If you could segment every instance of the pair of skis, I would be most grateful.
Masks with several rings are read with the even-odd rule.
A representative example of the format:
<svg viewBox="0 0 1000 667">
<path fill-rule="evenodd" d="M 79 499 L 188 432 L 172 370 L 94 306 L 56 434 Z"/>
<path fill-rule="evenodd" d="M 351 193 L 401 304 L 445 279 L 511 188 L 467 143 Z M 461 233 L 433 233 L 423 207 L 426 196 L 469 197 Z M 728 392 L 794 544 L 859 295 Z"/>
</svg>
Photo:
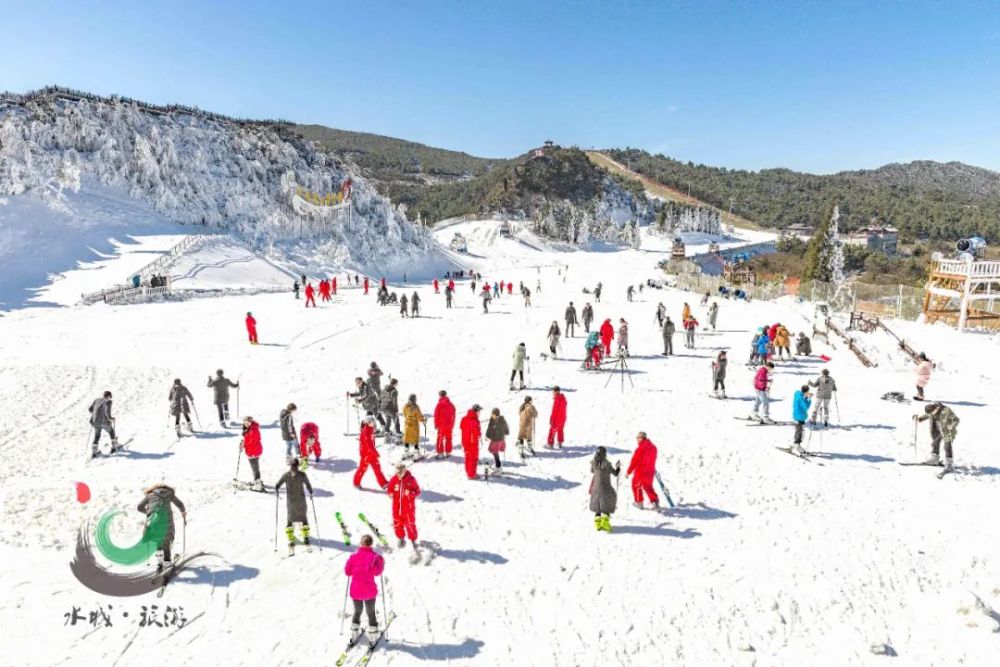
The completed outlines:
<svg viewBox="0 0 1000 667">
<path fill-rule="evenodd" d="M 906 466 L 915 466 L 938 467 L 943 469 L 936 475 L 936 479 L 941 479 L 949 474 L 954 473 L 954 467 L 946 467 L 940 463 L 914 462 L 899 462 L 899 465 Z"/>
<path fill-rule="evenodd" d="M 365 526 L 374 534 L 380 545 L 384 548 L 390 548 L 388 540 L 376 526 L 368 520 L 364 513 L 359 513 L 358 517 Z M 351 534 L 343 518 L 342 514 L 339 511 L 335 513 L 335 517 L 342 532 L 342 538 L 346 546 L 351 546 Z"/>
<path fill-rule="evenodd" d="M 395 612 L 390 612 L 383 628 L 369 645 L 362 656 L 355 664 L 358 667 L 362 667 L 368 664 L 379 645 L 383 643 L 388 628 L 396 617 Z M 358 632 L 356 636 L 352 637 L 344 651 L 339 657 L 335 664 L 338 667 L 343 667 L 346 663 L 352 651 L 360 643 L 361 638 L 365 636 L 365 632 Z"/>
</svg>

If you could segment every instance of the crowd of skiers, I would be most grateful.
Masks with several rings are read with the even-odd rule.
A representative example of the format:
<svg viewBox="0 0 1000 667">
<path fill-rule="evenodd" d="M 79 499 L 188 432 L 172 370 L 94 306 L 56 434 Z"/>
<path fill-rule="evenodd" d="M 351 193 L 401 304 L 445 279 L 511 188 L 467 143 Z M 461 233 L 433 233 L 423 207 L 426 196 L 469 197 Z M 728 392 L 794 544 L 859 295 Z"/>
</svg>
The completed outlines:
<svg viewBox="0 0 1000 667">
<path fill-rule="evenodd" d="M 370 469 L 380 490 L 389 495 L 394 533 L 401 548 L 409 541 L 417 551 L 416 501 L 422 492 L 409 464 L 421 454 L 421 431 L 428 423 L 415 394 L 410 394 L 400 410 L 398 380 L 390 377 L 383 387 L 381 368 L 373 361 L 347 394 L 361 413 L 358 438 L 359 456 L 352 484 L 360 490 Z M 500 474 L 511 428 L 498 406 L 491 409 L 484 427 L 482 405 L 473 403 L 461 418 L 447 390 L 441 389 L 433 412 L 434 458 L 443 459 L 452 456 L 454 431 L 457 423 L 467 479 L 480 479 L 480 448 L 484 442 L 493 464 L 485 473 Z M 277 415 L 288 468 L 274 484 L 275 493 L 284 489 L 286 498 L 286 535 L 290 554 L 294 552 L 296 525 L 303 544 L 310 548 L 310 527 L 306 494 L 312 502 L 313 487 L 306 473 L 311 456 L 318 464 L 322 453 L 318 425 L 309 421 L 296 428 L 297 405 L 289 402 Z M 553 320 L 546 338 L 553 358 L 561 351 L 561 336 L 574 337 L 580 323 L 586 334 L 584 367 L 597 368 L 611 353 L 616 337 L 618 356 L 629 357 L 628 322 L 620 317 L 617 330 L 608 317 L 593 332 L 594 310 L 588 301 L 579 312 L 570 301 L 563 315 L 564 330 Z M 791 358 L 791 334 L 784 325 L 777 323 L 759 328 L 752 339 L 750 364 L 757 366 L 753 376 L 754 403 L 750 419 L 772 424 L 769 407 L 775 359 Z M 373 550 L 374 539 L 367 534 L 345 565 L 353 601 L 352 636 L 360 635 L 361 615 L 367 615 L 369 641 L 379 634 L 374 602 L 379 591 L 373 580 L 384 572 L 384 559 Z M 828 427 L 838 386 L 826 368 L 795 392 L 792 399 L 793 453 L 808 454 L 801 445 L 806 424 Z M 617 479 L 621 473 L 621 462 L 611 463 L 602 445 L 591 460 L 590 510 L 594 513 L 596 531 L 611 532 L 611 516 L 617 508 Z M 659 509 L 660 498 L 655 489 L 657 448 L 641 430 L 636 437 L 637 445 L 624 474 L 630 477 L 634 505 Z M 943 443 L 945 468 L 951 470 L 958 418 L 945 404 L 931 403 L 913 421 L 930 421 L 933 452 L 927 464 L 938 465 Z M 260 424 L 250 415 L 242 417 L 241 455 L 247 458 L 253 479 L 248 488 L 265 492 L 260 469 L 263 447 Z M 112 452 L 120 450 L 112 414 L 112 396 L 109 390 L 89 406 L 94 433 L 92 450 L 96 456 L 102 432 L 110 435 Z M 193 395 L 178 377 L 168 393 L 169 414 L 179 438 L 184 425 L 192 433 Z M 545 447 L 561 450 L 565 440 L 568 400 L 557 385 L 552 391 Z M 516 446 L 522 456 L 535 453 L 535 428 L 539 412 L 531 396 L 525 396 L 518 410 Z M 220 426 L 230 427 L 230 390 L 241 387 L 220 370 L 208 378 Z M 159 507 L 178 506 L 186 520 L 186 509 L 169 486 L 159 485 L 149 488 L 138 510 L 150 515 Z M 530 382 L 530 362 L 524 342 L 514 348 L 509 389 L 524 390 Z M 316 289 L 302 276 L 307 307 L 316 306 L 316 293 L 324 303 L 337 294 L 337 278 L 319 280 Z M 381 468 L 379 437 L 402 446 L 403 458 L 389 479 Z M 712 360 L 712 396 L 726 399 L 727 351 L 719 351 Z M 672 338 L 677 329 L 660 302 L 654 315 L 664 343 L 663 355 L 673 355 Z M 480 283 L 484 313 L 492 299 L 513 294 L 513 282 Z M 699 322 L 686 302 L 679 317 L 685 332 L 685 347 L 694 348 Z M 915 400 L 922 400 L 934 365 L 923 354 L 918 360 Z M 398 297 L 401 317 L 420 316 L 420 295 Z M 161 544 L 158 569 L 170 561 L 174 532 L 172 511 L 168 531 Z M 810 339 L 801 332 L 796 342 L 796 355 L 811 355 Z M 257 322 L 248 311 L 245 322 L 250 343 L 257 344 Z M 378 292 L 379 304 L 398 302 L 382 280 Z M 452 306 L 456 283 L 450 275 L 444 288 L 447 308 Z M 708 307 L 708 327 L 716 330 L 719 306 L 713 301 Z M 531 292 L 522 282 L 519 291 L 529 307 Z M 472 275 L 471 289 L 475 295 L 481 276 Z M 599 303 L 602 286 L 599 282 L 592 294 Z M 630 285 L 625 296 L 631 301 L 635 292 Z M 434 293 L 440 293 L 441 283 L 433 280 Z M 294 283 L 295 298 L 299 298 L 299 282 Z M 366 276 L 363 289 L 367 295 L 369 282 Z"/>
</svg>

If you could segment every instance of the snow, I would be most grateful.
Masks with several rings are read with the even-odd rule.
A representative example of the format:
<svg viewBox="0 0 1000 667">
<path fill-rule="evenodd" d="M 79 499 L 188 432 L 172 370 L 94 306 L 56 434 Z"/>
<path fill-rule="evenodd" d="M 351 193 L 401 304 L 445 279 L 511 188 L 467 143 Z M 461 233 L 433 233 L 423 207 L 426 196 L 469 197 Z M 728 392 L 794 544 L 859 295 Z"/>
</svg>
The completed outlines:
<svg viewBox="0 0 1000 667">
<path fill-rule="evenodd" d="M 512 474 L 488 483 L 466 481 L 458 457 L 420 462 L 412 468 L 424 491 L 416 506 L 421 538 L 440 545 L 429 565 L 410 566 L 405 551 L 387 554 L 387 604 L 398 614 L 379 664 L 726 665 L 882 665 L 872 647 L 887 644 L 906 665 L 993 665 L 997 654 L 996 623 L 975 601 L 1000 609 L 1000 538 L 994 516 L 1000 473 L 994 434 L 997 336 L 968 336 L 943 327 L 892 322 L 893 329 L 940 362 L 927 393 L 948 402 L 961 419 L 955 453 L 960 472 L 938 481 L 930 469 L 895 465 L 928 454 L 927 425 L 921 425 L 915 455 L 911 416 L 920 407 L 877 400 L 887 390 L 912 391 L 912 364 L 887 352 L 876 369 L 865 369 L 843 345 L 814 342 L 814 353 L 833 357 L 825 366 L 816 357 L 777 365 L 772 415 L 789 420 L 792 392 L 826 366 L 837 379 L 840 428 L 812 433 L 807 446 L 830 456 L 805 463 L 773 448 L 791 442 L 791 427 L 753 427 L 731 418 L 748 413 L 752 371 L 741 364 L 757 326 L 781 320 L 794 332 L 811 329 L 808 303 L 721 301 L 718 333 L 701 335 L 693 352 L 675 336 L 676 357 L 665 360 L 653 318 L 659 300 L 676 321 L 686 300 L 705 322 L 697 294 L 647 289 L 628 304 L 625 287 L 660 275 L 654 267 L 667 251 L 645 236 L 639 250 L 600 245 L 578 252 L 519 231 L 512 239 L 498 237 L 496 220 L 457 223 L 437 235 L 465 234 L 470 255 L 443 252 L 440 258 L 533 289 L 531 309 L 515 295 L 494 301 L 488 316 L 462 280 L 451 311 L 426 283 L 430 265 L 401 263 L 412 283 L 393 290 L 420 291 L 425 317 L 408 321 L 352 288 L 314 311 L 285 293 L 136 305 L 14 310 L 0 321 L 1 456 L 0 589 L 0 655 L 17 655 L 19 665 L 136 664 L 152 653 L 162 664 L 331 665 L 340 650 L 345 557 L 333 516 L 341 510 L 357 537 L 361 511 L 391 537 L 390 501 L 379 493 L 351 488 L 358 441 L 342 434 L 355 412 L 345 409 L 344 393 L 373 359 L 400 381 L 400 395 L 416 394 L 424 413 L 432 412 L 438 389 L 446 388 L 462 415 L 473 402 L 500 409 L 513 426 L 522 395 L 532 395 L 540 411 L 538 457 L 521 466 L 510 439 L 505 462 Z M 134 537 L 142 525 L 133 509 L 146 484 L 167 480 L 188 506 L 187 550 L 217 553 L 181 573 L 162 598 L 111 599 L 90 592 L 75 580 L 68 567 L 79 521 L 112 505 L 126 508 L 125 530 Z M 290 401 L 298 405 L 297 423 L 318 422 L 326 460 L 307 469 L 316 491 L 320 550 L 288 559 L 274 553 L 274 497 L 231 490 L 239 433 L 217 427 L 204 378 L 219 368 L 241 383 L 239 414 L 253 414 L 263 426 L 263 480 L 272 484 L 284 467 L 277 412 Z M 622 479 L 612 534 L 596 533 L 587 506 L 590 457 L 598 444 L 626 464 L 638 430 L 645 430 L 659 449 L 658 468 L 679 507 L 661 514 L 630 507 L 629 480 Z M 632 387 L 618 377 L 578 371 L 584 338 L 564 339 L 559 360 L 541 359 L 547 325 L 600 280 L 605 288 L 595 316 L 630 321 Z M 281 284 L 289 258 L 307 258 L 305 245 L 254 259 L 237 244 L 207 244 L 178 269 L 193 285 Z M 105 389 L 113 390 L 120 434 L 134 439 L 126 455 L 82 464 L 88 436 L 86 406 Z M 183 378 L 195 396 L 203 432 L 176 442 L 165 421 L 167 392 L 173 377 Z M 551 453 L 541 446 L 555 384 L 566 390 L 569 406 L 566 448 Z M 181 629 L 139 628 L 141 605 L 181 606 L 189 623 Z M 520 340 L 528 345 L 531 389 L 524 394 L 507 392 L 511 354 Z M 720 348 L 730 348 L 729 402 L 710 399 L 710 360 Z M 63 613 L 114 605 L 114 627 L 64 626 Z M 258 320 L 261 346 L 247 345 L 242 318 L 250 310 Z M 94 495 L 87 507 L 76 504 L 73 482 L 86 481 Z M 99 271 L 127 276 L 130 252 Z M 385 471 L 399 454 L 382 451 Z"/>
</svg>

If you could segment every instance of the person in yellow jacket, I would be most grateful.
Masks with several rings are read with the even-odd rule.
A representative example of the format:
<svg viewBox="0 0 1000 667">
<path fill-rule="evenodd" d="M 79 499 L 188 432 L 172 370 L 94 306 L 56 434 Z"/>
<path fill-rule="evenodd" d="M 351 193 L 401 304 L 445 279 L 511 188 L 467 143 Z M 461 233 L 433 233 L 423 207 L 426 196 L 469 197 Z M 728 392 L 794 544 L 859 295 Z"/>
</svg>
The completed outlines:
<svg viewBox="0 0 1000 667">
<path fill-rule="evenodd" d="M 691 309 L 688 303 L 685 302 L 683 305 L 682 316 L 682 322 L 691 319 L 692 313 Z"/>
<path fill-rule="evenodd" d="M 427 421 L 416 401 L 416 395 L 411 393 L 403 409 L 404 427 L 403 439 L 402 439 L 405 451 L 404 456 L 410 455 L 409 454 L 411 444 L 414 448 L 414 453 L 419 452 L 420 425 Z"/>
<path fill-rule="evenodd" d="M 791 358 L 790 345 L 790 334 L 787 328 L 783 325 L 779 325 L 775 334 L 774 345 L 776 353 L 782 358 L 786 357 Z"/>
</svg>

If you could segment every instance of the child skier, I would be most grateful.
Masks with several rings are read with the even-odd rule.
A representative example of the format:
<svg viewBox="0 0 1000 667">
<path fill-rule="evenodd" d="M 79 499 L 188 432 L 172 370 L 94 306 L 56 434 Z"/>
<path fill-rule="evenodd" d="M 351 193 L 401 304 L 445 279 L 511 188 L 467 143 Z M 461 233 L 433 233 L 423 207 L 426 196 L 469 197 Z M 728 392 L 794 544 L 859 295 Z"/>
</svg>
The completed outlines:
<svg viewBox="0 0 1000 667">
<path fill-rule="evenodd" d="M 319 440 L 319 436 L 318 425 L 312 422 L 305 422 L 300 428 L 299 447 L 299 452 L 301 459 L 304 464 L 308 464 L 308 457 L 312 454 L 316 463 L 319 462 L 321 454 L 321 444 Z"/>
<path fill-rule="evenodd" d="M 489 442 L 488 451 L 493 455 L 495 464 L 495 470 L 499 471 L 501 468 L 500 452 L 505 451 L 505 439 L 509 432 L 509 428 L 505 419 L 501 414 L 499 408 L 492 408 L 491 415 L 486 431 L 486 438 Z"/>
<path fill-rule="evenodd" d="M 712 364 L 713 376 L 713 396 L 717 398 L 726 398 L 725 387 L 724 383 L 728 364 L 727 354 L 724 350 L 719 352 L 716 359 Z"/>
</svg>

